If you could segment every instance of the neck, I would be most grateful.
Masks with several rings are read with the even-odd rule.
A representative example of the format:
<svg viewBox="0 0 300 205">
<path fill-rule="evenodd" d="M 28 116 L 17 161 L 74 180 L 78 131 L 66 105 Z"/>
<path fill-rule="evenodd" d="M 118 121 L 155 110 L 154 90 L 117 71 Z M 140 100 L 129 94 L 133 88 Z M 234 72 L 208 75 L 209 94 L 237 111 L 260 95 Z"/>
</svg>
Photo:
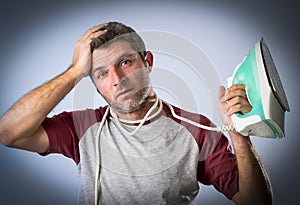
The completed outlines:
<svg viewBox="0 0 300 205">
<path fill-rule="evenodd" d="M 154 92 L 150 92 L 152 93 L 146 98 L 145 102 L 141 104 L 139 108 L 135 111 L 128 113 L 122 113 L 115 110 L 113 110 L 117 115 L 120 119 L 133 121 L 142 120 L 145 116 L 146 114 L 149 110 L 154 104 L 157 97 L 155 93 Z M 157 111 L 158 108 L 155 108 L 152 112 L 151 114 Z"/>
</svg>

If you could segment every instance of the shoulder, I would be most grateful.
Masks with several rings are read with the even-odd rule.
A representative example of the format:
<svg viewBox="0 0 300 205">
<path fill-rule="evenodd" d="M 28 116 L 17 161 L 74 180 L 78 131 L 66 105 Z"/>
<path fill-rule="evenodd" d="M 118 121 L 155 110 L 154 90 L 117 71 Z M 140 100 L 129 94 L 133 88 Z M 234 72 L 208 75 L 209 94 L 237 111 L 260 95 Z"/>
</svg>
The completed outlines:
<svg viewBox="0 0 300 205">
<path fill-rule="evenodd" d="M 104 115 L 105 112 L 108 107 L 109 106 L 101 106 L 101 107 L 93 109 L 90 108 L 82 110 L 68 111 L 64 111 L 58 114 L 51 117 L 46 117 L 49 119 L 66 119 L 68 118 L 73 120 L 73 122 L 82 121 L 84 121 L 88 123 L 91 121 L 93 122 L 98 121 L 100 121 Z"/>
<path fill-rule="evenodd" d="M 99 122 L 103 117 L 105 113 L 105 112 L 108 108 L 108 106 L 104 106 L 103 108 L 101 105 L 101 107 L 94 109 L 88 109 L 76 111 L 73 111 L 69 113 L 67 113 L 73 117 L 73 119 L 77 119 L 81 121 L 83 120 L 87 122 L 91 122 L 89 121 L 95 122 Z"/>
<path fill-rule="evenodd" d="M 42 125 L 47 132 L 51 134 L 50 130 L 51 131 L 58 133 L 72 132 L 77 134 L 79 137 L 92 125 L 100 121 L 101 121 L 108 106 L 103 106 L 105 107 L 101 107 L 94 109 L 89 109 L 74 111 L 68 112 L 70 111 L 65 111 L 59 114 L 55 115 L 51 117 L 47 117 L 44 121 Z"/>
</svg>

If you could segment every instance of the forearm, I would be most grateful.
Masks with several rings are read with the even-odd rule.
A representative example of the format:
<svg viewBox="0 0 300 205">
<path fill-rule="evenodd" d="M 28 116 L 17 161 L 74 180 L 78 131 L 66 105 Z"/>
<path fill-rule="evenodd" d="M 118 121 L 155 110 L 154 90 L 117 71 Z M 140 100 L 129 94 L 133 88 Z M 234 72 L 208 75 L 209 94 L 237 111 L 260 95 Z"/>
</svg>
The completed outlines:
<svg viewBox="0 0 300 205">
<path fill-rule="evenodd" d="M 90 44 L 92 39 L 106 32 L 106 30 L 100 30 L 105 24 L 100 24 L 88 30 L 76 43 L 73 56 L 72 65 L 65 72 L 27 94 L 12 107 L 8 112 L 4 114 L 0 120 L 0 142 L 5 145 L 15 147 L 31 150 L 40 150 L 44 151 L 47 146 L 47 141 L 45 132 L 40 125 L 49 113 L 70 91 L 81 78 L 86 77 L 89 73 L 91 66 L 91 48 Z M 27 146 L 33 143 L 37 143 L 35 147 Z M 31 140 L 24 140 L 29 138 L 31 136 Z M 20 143 L 15 143 L 17 141 Z"/>
<path fill-rule="evenodd" d="M 235 132 L 231 132 L 230 135 L 234 148 L 237 160 L 238 167 L 239 181 L 239 193 L 236 201 L 239 204 L 264 204 L 262 205 L 272 204 L 272 190 L 269 178 L 266 170 L 260 158 L 254 148 L 249 137 L 245 137 Z"/>
<path fill-rule="evenodd" d="M 40 126 L 43 121 L 50 112 L 70 91 L 75 85 L 79 74 L 78 70 L 71 66 L 68 70 L 46 83 L 38 87 L 27 94 L 22 98 L 5 113 L 0 120 L 0 139 L 3 144 L 10 146 L 16 140 L 22 137 L 30 136 L 35 133 Z"/>
</svg>

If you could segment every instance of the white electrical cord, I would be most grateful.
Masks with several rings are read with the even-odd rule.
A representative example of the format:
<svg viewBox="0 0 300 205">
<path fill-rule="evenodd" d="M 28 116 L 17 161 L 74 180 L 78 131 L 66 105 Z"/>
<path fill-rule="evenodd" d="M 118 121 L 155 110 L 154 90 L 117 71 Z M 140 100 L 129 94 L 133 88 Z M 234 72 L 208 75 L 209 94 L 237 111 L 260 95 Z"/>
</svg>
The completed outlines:
<svg viewBox="0 0 300 205">
<path fill-rule="evenodd" d="M 110 107 L 107 108 L 103 117 L 100 123 L 96 136 L 96 165 L 97 167 L 95 179 L 95 205 L 98 205 L 98 194 L 100 175 L 100 134 L 105 122 L 109 111 L 114 119 L 115 119 L 117 125 L 121 130 L 124 134 L 132 136 L 133 135 L 141 128 L 146 121 L 152 119 L 158 115 L 159 115 L 163 108 L 163 107 L 162 103 L 166 104 L 169 108 L 171 112 L 172 116 L 180 120 L 200 128 L 211 131 L 223 132 L 226 131 L 231 131 L 235 130 L 235 126 L 223 126 L 211 127 L 197 123 L 195 122 L 180 116 L 176 114 L 172 106 L 168 103 L 162 100 L 157 97 L 154 104 L 153 105 L 148 111 L 143 119 L 138 121 L 130 121 L 119 119 L 117 115 L 114 113 Z M 120 124 L 120 120 L 122 122 L 134 124 L 139 123 L 139 124 L 136 128 L 136 129 L 131 132 L 129 132 Z M 158 109 L 154 114 L 150 116 L 150 115 L 154 110 L 157 106 L 159 103 L 159 107 Z"/>
<path fill-rule="evenodd" d="M 100 173 L 100 137 L 101 131 L 103 127 L 106 120 L 107 116 L 109 112 L 109 108 L 108 106 L 101 121 L 99 127 L 97 131 L 96 138 L 95 150 L 96 154 L 96 165 L 97 167 L 95 175 L 95 205 L 98 205 L 98 191 L 99 187 Z"/>
<path fill-rule="evenodd" d="M 206 130 L 213 131 L 222 132 L 227 131 L 231 131 L 235 130 L 235 127 L 233 126 L 222 126 L 212 127 L 200 124 L 185 118 L 180 116 L 176 114 L 172 106 L 168 103 L 164 101 L 162 102 L 167 105 L 171 111 L 172 115 L 176 118 L 180 120 L 195 126 Z"/>
</svg>

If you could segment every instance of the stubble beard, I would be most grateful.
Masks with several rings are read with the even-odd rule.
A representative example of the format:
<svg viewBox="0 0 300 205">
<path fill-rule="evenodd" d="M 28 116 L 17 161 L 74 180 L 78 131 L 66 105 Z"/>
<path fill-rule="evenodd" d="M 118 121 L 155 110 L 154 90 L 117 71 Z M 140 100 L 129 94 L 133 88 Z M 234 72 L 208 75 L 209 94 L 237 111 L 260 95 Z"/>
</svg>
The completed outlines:
<svg viewBox="0 0 300 205">
<path fill-rule="evenodd" d="M 127 104 L 123 104 L 113 103 L 110 104 L 111 108 L 117 112 L 124 114 L 127 114 L 135 112 L 144 107 L 146 103 L 147 102 L 151 92 L 151 88 L 149 84 L 148 86 L 143 88 L 132 97 Z M 138 99 L 135 99 L 136 98 Z"/>
</svg>

